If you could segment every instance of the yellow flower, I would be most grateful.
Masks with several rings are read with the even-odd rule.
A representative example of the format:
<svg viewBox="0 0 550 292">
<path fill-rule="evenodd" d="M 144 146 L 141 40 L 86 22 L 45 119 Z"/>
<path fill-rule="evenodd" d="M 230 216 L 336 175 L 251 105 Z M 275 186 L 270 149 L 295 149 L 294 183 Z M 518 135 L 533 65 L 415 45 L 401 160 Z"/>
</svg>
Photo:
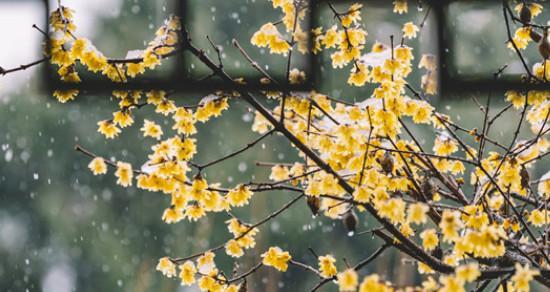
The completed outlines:
<svg viewBox="0 0 550 292">
<path fill-rule="evenodd" d="M 145 118 L 143 127 L 139 130 L 143 131 L 144 137 L 151 137 L 160 140 L 163 133 L 162 128 L 157 124 L 152 121 L 146 119 Z"/>
<path fill-rule="evenodd" d="M 340 36 L 342 36 L 337 32 L 337 28 L 336 26 L 332 26 L 329 30 L 327 30 L 322 40 L 322 44 L 327 48 L 335 47 L 337 44 L 341 42 Z"/>
<path fill-rule="evenodd" d="M 179 276 L 181 281 L 181 284 L 187 286 L 191 286 L 196 281 L 195 279 L 195 275 L 197 272 L 196 268 L 193 262 L 191 261 L 186 261 L 184 264 L 179 266 L 180 268 L 180 272 Z"/>
<path fill-rule="evenodd" d="M 528 46 L 530 41 L 532 40 L 530 34 L 532 29 L 528 26 L 525 27 L 521 27 L 516 30 L 514 35 L 512 39 L 508 44 L 508 48 L 513 49 L 514 49 L 513 43 L 514 44 L 515 44 L 518 49 L 524 49 Z"/>
<path fill-rule="evenodd" d="M 143 63 L 139 62 L 140 63 L 127 63 L 126 65 L 127 69 L 126 71 L 128 76 L 132 77 L 136 77 L 138 75 L 145 73 L 145 66 Z"/>
<path fill-rule="evenodd" d="M 287 167 L 280 165 L 276 165 L 271 168 L 271 173 L 269 177 L 269 179 L 273 180 L 274 181 L 280 181 L 288 179 L 290 177 L 289 173 L 289 169 Z"/>
<path fill-rule="evenodd" d="M 423 282 L 422 281 L 422 285 L 423 291 L 429 292 L 432 291 L 436 291 L 438 287 L 438 285 L 436 281 L 431 277 L 427 277 L 429 278 Z M 366 290 L 365 292 L 367 292 Z"/>
<path fill-rule="evenodd" d="M 472 282 L 478 278 L 481 274 L 479 270 L 479 267 L 477 263 L 470 263 L 470 264 L 459 266 L 456 270 L 456 277 L 461 280 L 467 282 Z"/>
<path fill-rule="evenodd" d="M 267 252 L 266 252 L 261 255 L 263 259 L 262 263 L 267 266 L 271 266 L 280 271 L 285 272 L 288 267 L 288 261 L 292 258 L 288 251 L 283 251 L 278 247 L 270 247 Z"/>
<path fill-rule="evenodd" d="M 252 44 L 259 47 L 264 47 L 268 46 L 269 42 L 270 36 L 274 34 L 276 30 L 275 26 L 271 23 L 270 22 L 265 24 L 260 28 L 260 30 L 254 33 L 251 39 L 251 44 Z"/>
<path fill-rule="evenodd" d="M 230 191 L 227 195 L 227 200 L 231 206 L 235 206 L 239 207 L 248 204 L 250 198 L 252 197 L 253 193 L 254 192 L 250 191 L 248 187 L 244 185 L 240 185 Z"/>
<path fill-rule="evenodd" d="M 413 122 L 418 123 L 428 124 L 431 120 L 432 113 L 434 109 L 430 104 L 424 101 L 418 101 L 417 104 L 418 106 L 412 116 L 413 120 Z"/>
<path fill-rule="evenodd" d="M 150 104 L 157 105 L 161 103 L 165 98 L 166 94 L 166 92 L 161 90 L 152 90 L 146 93 L 147 99 L 147 103 Z"/>
<path fill-rule="evenodd" d="M 160 64 L 160 61 L 158 57 L 152 50 L 148 49 L 144 52 L 143 57 L 143 65 L 148 68 L 150 69 L 154 69 L 156 66 Z"/>
<path fill-rule="evenodd" d="M 165 116 L 169 115 L 169 114 L 174 112 L 178 109 L 177 108 L 173 100 L 170 100 L 165 98 L 158 104 L 155 110 L 156 113 L 159 113 L 164 115 Z"/>
<path fill-rule="evenodd" d="M 342 36 L 342 42 L 340 45 L 342 49 L 346 49 L 346 51 L 350 51 L 349 50 L 348 46 L 350 45 L 353 47 L 357 47 L 366 43 L 366 38 L 368 34 L 364 29 L 358 28 L 354 28 L 352 29 L 348 29 L 347 33 L 344 31 L 341 32 Z"/>
<path fill-rule="evenodd" d="M 100 157 L 96 157 L 90 162 L 88 166 L 94 175 L 105 174 L 107 171 L 107 165 L 104 160 L 104 159 Z"/>
<path fill-rule="evenodd" d="M 526 292 L 530 291 L 529 283 L 533 278 L 541 273 L 539 271 L 534 269 L 530 269 L 529 265 L 522 266 L 518 263 L 516 263 L 515 268 L 516 269 L 515 273 L 511 278 L 513 290 L 521 292 Z"/>
<path fill-rule="evenodd" d="M 122 128 L 124 128 L 133 124 L 134 120 L 129 111 L 118 111 L 113 113 L 113 122 L 117 124 Z"/>
<path fill-rule="evenodd" d="M 76 30 L 76 26 L 73 21 L 74 15 L 74 10 L 64 6 L 60 6 L 59 8 L 54 11 L 50 14 L 50 23 L 54 31 L 62 32 L 66 32 L 68 34 Z"/>
<path fill-rule="evenodd" d="M 227 98 L 220 98 L 214 95 L 210 95 L 202 100 L 194 115 L 196 120 L 201 122 L 205 122 L 213 116 L 216 117 L 220 116 L 222 111 L 228 108 Z M 203 100 L 208 99 L 207 102 Z"/>
<path fill-rule="evenodd" d="M 120 133 L 120 129 L 116 127 L 112 120 L 104 120 L 97 123 L 99 127 L 97 131 L 104 135 L 107 139 L 112 139 L 116 137 Z"/>
<path fill-rule="evenodd" d="M 226 252 L 229 256 L 237 258 L 243 256 L 244 254 L 244 252 L 242 248 L 236 240 L 232 239 L 226 243 L 225 248 Z"/>
<path fill-rule="evenodd" d="M 442 215 L 442 219 L 439 225 L 442 231 L 444 240 L 449 242 L 454 240 L 458 238 L 458 229 L 462 228 L 463 224 L 460 219 L 460 214 L 456 211 L 444 210 Z"/>
<path fill-rule="evenodd" d="M 270 39 L 270 53 L 279 54 L 286 54 L 291 48 L 288 42 L 281 38 L 275 37 Z"/>
<path fill-rule="evenodd" d="M 251 41 L 252 44 L 259 47 L 263 47 L 270 46 L 270 53 L 281 54 L 287 53 L 291 48 L 288 42 L 282 38 L 279 32 L 275 26 L 271 23 L 266 23 L 252 36 Z"/>
<path fill-rule="evenodd" d="M 166 275 L 169 279 L 170 278 L 176 275 L 176 266 L 168 257 L 164 257 L 159 260 L 159 261 L 156 267 L 156 270 L 161 272 L 165 277 Z"/>
<path fill-rule="evenodd" d="M 419 29 L 415 24 L 411 22 L 408 22 L 404 24 L 402 31 L 405 38 L 412 39 L 417 37 L 417 33 L 419 30 Z"/>
<path fill-rule="evenodd" d="M 169 224 L 178 222 L 184 218 L 184 216 L 181 209 L 180 209 L 169 207 L 163 212 L 162 219 L 165 223 Z"/>
<path fill-rule="evenodd" d="M 348 269 L 342 272 L 337 274 L 337 278 L 339 289 L 339 291 L 355 291 L 358 285 L 358 276 L 355 270 L 350 268 L 348 268 Z"/>
<path fill-rule="evenodd" d="M 56 90 L 53 92 L 53 96 L 57 98 L 57 100 L 61 103 L 65 103 L 72 100 L 78 95 L 79 91 L 75 89 L 71 89 L 67 90 Z"/>
<path fill-rule="evenodd" d="M 196 221 L 205 215 L 206 215 L 206 211 L 205 210 L 201 205 L 197 204 L 190 204 L 185 210 L 185 212 L 184 217 L 185 217 L 190 221 Z"/>
<path fill-rule="evenodd" d="M 464 282 L 460 279 L 454 276 L 442 276 L 440 279 L 440 283 L 444 286 L 438 291 L 445 292 L 465 292 L 464 286 Z"/>
<path fill-rule="evenodd" d="M 178 134 L 191 135 L 197 132 L 195 125 L 195 119 L 192 112 L 180 106 L 175 112 L 173 116 L 175 123 L 171 129 L 177 130 Z"/>
<path fill-rule="evenodd" d="M 75 61 L 71 54 L 70 53 L 63 50 L 52 50 L 51 55 L 51 63 L 60 66 L 69 66 L 73 65 Z"/>
<path fill-rule="evenodd" d="M 400 14 L 407 13 L 408 11 L 408 5 L 407 0 L 396 0 L 392 3 L 394 4 L 393 12 L 396 13 Z"/>
<path fill-rule="evenodd" d="M 362 86 L 367 82 L 369 78 L 369 74 L 368 70 L 366 66 L 362 64 L 360 64 L 356 66 L 358 67 L 354 67 L 351 74 L 348 79 L 348 84 L 360 87 L 361 86 Z"/>
<path fill-rule="evenodd" d="M 429 251 L 434 250 L 437 246 L 439 242 L 438 236 L 437 235 L 435 229 L 428 229 L 423 231 L 420 235 L 420 236 L 423 240 L 422 244 L 425 249 Z"/>
<path fill-rule="evenodd" d="M 514 108 L 518 109 L 523 107 L 525 103 L 526 98 L 525 95 L 522 94 L 516 91 L 507 91 L 505 94 L 507 101 L 511 102 L 513 104 Z"/>
<path fill-rule="evenodd" d="M 458 146 L 456 141 L 445 135 L 440 135 L 435 139 L 434 143 L 433 150 L 437 155 L 446 156 L 447 156 L 457 151 L 458 151 Z"/>
<path fill-rule="evenodd" d="M 324 278 L 330 278 L 337 274 L 337 270 L 335 265 L 336 259 L 331 255 L 328 255 L 324 256 L 320 256 L 319 259 L 319 270 L 321 274 Z"/>
<path fill-rule="evenodd" d="M 90 71 L 96 73 L 102 71 L 108 66 L 108 62 L 106 57 L 104 56 L 99 52 L 94 49 L 89 51 L 84 52 L 80 58 L 82 64 L 86 66 Z"/>
<path fill-rule="evenodd" d="M 427 265 L 422 262 L 418 262 L 418 270 L 420 274 L 434 274 L 432 273 L 436 272 Z"/>
<path fill-rule="evenodd" d="M 74 41 L 71 48 L 71 52 L 72 58 L 77 59 L 79 59 L 88 48 L 89 42 L 87 39 L 83 38 L 78 38 L 78 39 Z"/>
<path fill-rule="evenodd" d="M 352 24 L 354 24 L 358 23 L 361 19 L 361 9 L 363 5 L 358 3 L 354 3 L 354 4 L 350 6 L 350 7 L 346 13 L 342 18 L 341 22 L 343 27 L 348 27 Z"/>
<path fill-rule="evenodd" d="M 422 203 L 416 203 L 409 205 L 407 217 L 407 221 L 411 223 L 420 224 L 426 223 L 427 222 L 427 218 L 426 214 L 429 210 L 429 208 L 426 204 Z"/>
<path fill-rule="evenodd" d="M 211 271 L 215 269 L 215 265 L 214 260 L 215 254 L 212 252 L 208 251 L 201 256 L 197 259 L 197 267 L 201 273 L 206 274 L 210 273 Z"/>
<path fill-rule="evenodd" d="M 539 227 L 549 223 L 550 219 L 550 215 L 549 215 L 547 210 L 540 210 L 536 209 L 531 212 L 527 220 L 535 226 Z"/>
<path fill-rule="evenodd" d="M 387 286 L 383 283 L 381 283 L 379 275 L 375 274 L 368 276 L 364 278 L 360 285 L 359 290 L 359 292 L 389 292 L 394 290 L 392 288 Z"/>
<path fill-rule="evenodd" d="M 400 198 L 393 198 L 389 200 L 381 200 L 375 203 L 377 208 L 378 208 L 378 212 L 381 216 L 389 219 L 393 224 L 399 223 L 403 223 L 405 220 L 405 202 Z"/>
<path fill-rule="evenodd" d="M 132 183 L 133 173 L 131 164 L 119 161 L 117 163 L 117 169 L 115 173 L 115 175 L 118 179 L 117 180 L 117 184 L 119 184 L 124 187 L 127 187 L 132 185 Z"/>
<path fill-rule="evenodd" d="M 370 198 L 370 193 L 366 187 L 357 187 L 353 194 L 354 199 L 358 202 L 363 203 L 364 203 L 368 202 Z"/>
</svg>

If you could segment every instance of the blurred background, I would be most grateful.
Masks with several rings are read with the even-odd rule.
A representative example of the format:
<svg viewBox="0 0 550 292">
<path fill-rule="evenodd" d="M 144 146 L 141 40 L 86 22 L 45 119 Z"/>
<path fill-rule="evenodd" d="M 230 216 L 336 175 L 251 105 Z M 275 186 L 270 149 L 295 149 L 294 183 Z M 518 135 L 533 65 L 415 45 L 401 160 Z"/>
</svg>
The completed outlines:
<svg viewBox="0 0 550 292">
<path fill-rule="evenodd" d="M 154 269 L 161 256 L 184 256 L 218 245 L 230 236 L 223 221 L 228 220 L 227 215 L 208 216 L 195 223 L 184 221 L 170 226 L 160 220 L 163 211 L 169 204 L 169 196 L 116 186 L 112 169 L 106 176 L 94 177 L 86 167 L 90 160 L 72 149 L 78 144 L 108 158 L 112 157 L 140 166 L 153 141 L 142 139 L 139 131 L 144 117 L 168 125 L 167 121 L 145 108 L 137 113 L 135 124 L 109 143 L 97 131 L 97 121 L 109 118 L 116 107 L 108 93 L 101 95 L 80 94 L 76 102 L 61 105 L 42 87 L 39 67 L 0 77 L 0 291 L 197 291 L 196 287 L 181 287 L 177 280 L 165 278 Z M 254 73 L 231 44 L 231 38 L 237 39 L 249 53 L 275 75 L 282 74 L 284 69 L 283 59 L 251 46 L 249 38 L 265 21 L 278 21 L 282 15 L 265 0 L 197 1 L 189 2 L 189 30 L 198 44 L 213 53 L 204 37 L 207 33 L 221 46 L 227 70 L 235 77 Z M 316 261 L 306 248 L 312 246 L 318 254 L 333 253 L 343 269 L 342 257 L 353 264 L 371 253 L 382 244 L 368 234 L 349 237 L 342 223 L 321 217 L 313 218 L 304 202 L 300 202 L 262 228 L 257 240 L 257 253 L 249 252 L 240 265 L 244 271 L 259 260 L 259 254 L 274 244 L 290 251 L 295 259 L 315 265 Z M 142 49 L 173 8 L 173 1 L 119 0 L 74 0 L 62 2 L 75 10 L 79 36 L 90 38 L 98 48 L 110 57 L 124 57 L 129 50 Z M 499 2 L 479 1 L 450 5 L 448 29 L 456 36 L 455 47 L 448 50 L 457 65 L 453 70 L 462 75 L 477 74 L 490 75 L 505 63 L 509 65 L 506 74 L 517 74 L 522 68 L 504 44 L 506 37 Z M 0 1 L 0 37 L 2 41 L 0 67 L 11 68 L 40 58 L 42 37 L 31 25 L 44 26 L 46 16 L 40 1 Z M 250 131 L 253 115 L 243 102 L 231 101 L 231 110 L 221 117 L 199 127 L 197 162 L 206 162 L 234 151 L 258 136 Z M 266 181 L 270 168 L 255 167 L 256 161 L 293 162 L 298 157 L 283 138 L 273 136 L 252 150 L 207 170 L 208 182 L 219 182 L 227 188 L 252 179 Z M 401 16 L 391 12 L 390 6 L 369 5 L 367 1 L 363 10 L 370 48 L 375 40 L 388 43 L 390 34 L 400 35 L 402 24 L 409 21 L 419 24 L 429 7 L 418 9 L 414 1 L 409 1 L 409 13 Z M 249 278 L 250 291 L 304 291 L 316 284 L 317 278 L 292 266 L 287 273 L 282 274 L 269 267 Z M 480 124 L 482 117 L 472 97 L 483 102 L 488 94 L 474 91 L 467 94 L 433 97 L 432 101 L 439 111 L 448 114 L 461 125 L 471 128 Z M 382 258 L 361 271 L 361 275 L 375 272 L 400 285 L 418 284 L 421 280 L 414 264 L 394 252 L 385 252 Z M 349 101 L 361 101 L 370 96 L 372 88 L 352 88 L 347 85 L 347 69 L 336 71 L 328 64 L 318 68 L 323 82 L 316 90 Z M 295 196 L 285 192 L 257 193 L 249 207 L 239 209 L 236 213 L 248 222 L 257 222 Z M 408 45 L 415 46 L 415 65 L 422 53 L 435 53 L 433 23 L 430 17 L 418 39 Z M 495 126 L 491 135 L 503 143 L 509 143 L 513 126 L 517 124 L 519 112 L 510 111 Z M 426 146 L 430 149 L 434 135 L 431 129 L 410 125 Z M 193 104 L 210 92 L 179 93 L 178 104 Z M 328 10 L 321 10 L 318 21 L 326 27 L 335 23 Z M 233 260 L 220 252 L 216 261 L 227 271 L 231 269 Z M 198 76 L 205 72 L 196 61 L 190 60 L 186 70 Z M 493 92 L 495 111 L 505 106 L 503 92 Z M 362 213 L 359 231 L 378 226 Z M 538 178 L 545 170 L 541 161 L 531 172 L 531 177 Z M 538 61 L 535 47 L 531 45 L 527 55 L 530 62 Z M 418 89 L 421 72 L 410 75 L 410 80 Z M 335 285 L 326 285 L 323 291 L 335 291 Z M 304 60 L 298 57 L 294 66 L 301 66 Z M 348 5 L 337 5 L 342 12 Z M 549 19 L 547 13 L 537 19 Z"/>
</svg>

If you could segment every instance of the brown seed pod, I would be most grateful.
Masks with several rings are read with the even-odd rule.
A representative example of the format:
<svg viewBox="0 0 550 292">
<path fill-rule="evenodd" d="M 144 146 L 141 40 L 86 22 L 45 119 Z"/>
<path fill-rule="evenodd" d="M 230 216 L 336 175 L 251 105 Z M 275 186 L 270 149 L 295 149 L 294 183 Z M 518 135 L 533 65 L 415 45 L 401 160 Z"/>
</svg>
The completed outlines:
<svg viewBox="0 0 550 292">
<path fill-rule="evenodd" d="M 527 189 L 529 188 L 529 184 L 530 178 L 529 174 L 525 166 L 522 166 L 520 172 L 521 182 L 521 186 L 523 189 Z"/>
<path fill-rule="evenodd" d="M 519 14 L 520 21 L 525 24 L 527 24 L 531 22 L 532 16 L 531 9 L 530 11 L 529 5 L 525 4 L 523 4 Z"/>
<path fill-rule="evenodd" d="M 540 53 L 544 60 L 550 59 L 550 49 L 549 28 L 547 28 L 544 33 L 538 47 Z"/>
<path fill-rule="evenodd" d="M 389 174 L 393 172 L 395 162 L 393 157 L 389 152 L 385 152 L 381 159 L 380 157 L 379 164 L 381 165 L 382 169 L 386 174 Z"/>
<path fill-rule="evenodd" d="M 307 196 L 306 199 L 307 204 L 311 211 L 314 216 L 317 216 L 319 212 L 320 206 L 321 201 L 320 201 L 319 197 L 309 196 Z"/>
<path fill-rule="evenodd" d="M 349 232 L 355 232 L 358 222 L 358 218 L 354 211 L 353 210 L 349 210 L 351 211 L 346 212 L 343 217 L 342 220 L 346 228 Z"/>
<path fill-rule="evenodd" d="M 542 39 L 542 37 L 538 32 L 533 29 L 531 29 L 530 32 L 530 36 L 533 41 L 537 43 Z"/>
</svg>

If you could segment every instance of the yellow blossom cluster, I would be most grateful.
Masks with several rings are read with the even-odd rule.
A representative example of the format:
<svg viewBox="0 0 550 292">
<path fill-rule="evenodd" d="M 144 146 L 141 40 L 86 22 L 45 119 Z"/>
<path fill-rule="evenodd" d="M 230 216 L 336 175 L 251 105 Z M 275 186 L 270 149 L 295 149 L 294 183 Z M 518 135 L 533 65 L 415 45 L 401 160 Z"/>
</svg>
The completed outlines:
<svg viewBox="0 0 550 292">
<path fill-rule="evenodd" d="M 172 224 L 183 220 L 196 221 L 212 213 L 223 213 L 231 218 L 225 222 L 231 236 L 214 248 L 184 259 L 161 258 L 156 268 L 167 277 L 179 278 L 183 286 L 197 285 L 201 291 L 239 291 L 247 282 L 235 283 L 215 266 L 215 253 L 219 251 L 236 260 L 255 247 L 260 225 L 277 216 L 279 210 L 257 224 L 248 224 L 234 215 L 233 210 L 252 204 L 255 192 L 279 188 L 300 193 L 313 213 L 343 221 L 350 234 L 365 223 L 367 212 L 385 226 L 380 231 L 387 245 L 405 246 L 404 252 L 415 259 L 424 282 L 410 291 L 464 291 L 485 272 L 490 271 L 492 262 L 506 263 L 509 290 L 529 291 L 529 282 L 548 266 L 537 253 L 536 268 L 520 263 L 510 264 L 508 254 L 525 247 L 533 249 L 518 256 L 531 260 L 530 255 L 544 249 L 538 247 L 538 240 L 531 230 L 541 231 L 548 226 L 549 216 L 545 202 L 550 198 L 550 172 L 535 180 L 529 176 L 535 162 L 546 156 L 550 147 L 549 137 L 550 91 L 507 91 L 505 96 L 511 108 L 519 111 L 535 138 L 516 137 L 508 149 L 499 142 L 489 140 L 490 134 L 460 126 L 448 115 L 440 114 L 424 96 L 437 94 L 437 56 L 424 53 L 416 65 L 413 50 L 405 41 L 418 37 L 419 28 L 413 21 L 402 25 L 403 41 L 397 45 L 376 41 L 367 53 L 367 31 L 362 25 L 362 4 L 355 3 L 342 13 L 334 9 L 336 24 L 304 31 L 304 22 L 308 8 L 304 1 L 272 0 L 272 6 L 283 13 L 281 21 L 264 23 L 250 38 L 252 44 L 288 58 L 295 46 L 302 54 L 328 51 L 333 68 L 349 67 L 348 84 L 359 87 L 369 85 L 373 88 L 361 102 L 348 102 L 316 92 L 262 92 L 270 102 L 282 101 L 271 109 L 257 104 L 251 131 L 263 134 L 273 131 L 287 137 L 298 150 L 299 159 L 290 163 L 267 163 L 271 168 L 268 182 L 237 183 L 228 188 L 207 181 L 207 168 L 227 158 L 204 164 L 196 163 L 198 122 L 205 123 L 222 115 L 229 107 L 230 100 L 245 97 L 244 91 L 216 92 L 203 98 L 195 105 L 181 105 L 172 98 L 172 93 L 161 90 L 117 90 L 112 92 L 112 99 L 118 106 L 112 117 L 98 122 L 98 130 L 107 140 L 123 136 L 122 130 L 138 124 L 143 137 L 152 140 L 151 151 L 140 168 L 129 163 L 95 156 L 87 166 L 94 175 L 106 174 L 112 166 L 119 185 L 129 187 L 135 184 L 139 189 L 165 194 L 169 202 L 161 217 L 165 223 Z M 73 11 L 61 6 L 50 15 L 54 34 L 50 41 L 50 62 L 58 66 L 59 78 L 66 82 L 79 82 L 77 62 L 93 73 L 103 74 L 115 82 L 122 82 L 156 68 L 162 59 L 173 54 L 179 47 L 180 20 L 175 17 L 168 18 L 145 49 L 124 60 L 107 59 L 88 39 L 77 37 Z M 377 274 L 365 276 L 361 282 L 357 269 L 347 265 L 339 270 L 334 255 L 316 256 L 317 262 L 310 266 L 294 260 L 288 251 L 272 245 L 264 254 L 254 270 L 266 265 L 284 273 L 292 263 L 314 272 L 325 281 L 334 280 L 340 291 L 393 291 L 397 289 Z M 533 26 L 524 25 L 515 32 L 513 43 L 520 49 L 526 48 L 533 37 Z M 436 136 L 420 143 L 409 129 L 411 124 L 432 128 Z M 414 68 L 425 70 L 421 80 L 422 92 L 416 92 L 408 79 Z M 287 75 L 290 85 L 305 82 L 305 73 L 289 65 Z M 533 75 L 542 79 L 550 75 L 548 59 L 533 66 Z M 541 5 L 522 3 L 515 8 L 518 13 L 528 10 L 533 18 L 541 13 Z M 71 101 L 78 94 L 77 90 L 58 91 L 53 92 L 60 102 Z M 137 121 L 134 113 L 143 107 L 149 107 L 158 116 Z M 408 13 L 407 0 L 397 0 L 392 2 L 394 13 Z M 458 130 L 473 137 L 473 144 L 467 146 Z M 464 173 L 470 173 L 469 188 L 464 188 Z M 308 36 L 314 37 L 311 49 L 307 45 Z M 483 151 L 484 143 L 491 143 L 491 150 Z M 442 270 L 446 273 L 437 277 L 429 275 Z M 235 84 L 244 84 L 245 79 L 235 79 Z M 271 82 L 268 75 L 263 82 Z"/>
<path fill-rule="evenodd" d="M 146 69 L 152 69 L 161 64 L 160 60 L 174 51 L 178 42 L 178 34 L 181 27 L 179 18 L 172 16 L 157 30 L 154 40 L 149 43 L 147 48 L 132 58 L 120 61 L 107 59 L 93 44 L 90 40 L 80 37 L 76 37 L 76 26 L 74 22 L 74 10 L 61 6 L 50 14 L 50 22 L 54 32 L 51 36 L 46 54 L 49 55 L 51 64 L 59 66 L 58 73 L 62 81 L 72 83 L 82 82 L 75 66 L 79 63 L 92 73 L 100 73 L 114 82 L 126 82 L 127 77 L 134 77 L 144 73 Z M 78 92 L 75 88 L 66 90 L 56 90 L 54 94 L 60 102 L 66 102 L 74 99 Z"/>
</svg>

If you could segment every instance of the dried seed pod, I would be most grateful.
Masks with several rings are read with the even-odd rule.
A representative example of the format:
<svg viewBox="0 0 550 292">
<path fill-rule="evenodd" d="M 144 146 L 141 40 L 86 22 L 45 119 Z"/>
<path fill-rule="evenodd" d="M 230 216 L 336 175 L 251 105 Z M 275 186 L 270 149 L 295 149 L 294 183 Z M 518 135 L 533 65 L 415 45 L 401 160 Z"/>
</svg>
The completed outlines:
<svg viewBox="0 0 550 292">
<path fill-rule="evenodd" d="M 320 197 L 308 196 L 307 195 L 306 200 L 307 204 L 311 211 L 314 216 L 317 216 L 319 212 L 321 202 L 319 198 Z"/>
<path fill-rule="evenodd" d="M 537 32 L 533 29 L 530 29 L 530 36 L 533 41 L 537 43 L 542 39 L 542 36 Z"/>
<path fill-rule="evenodd" d="M 540 53 L 544 60 L 546 60 L 550 59 L 550 49 L 549 28 L 547 28 L 544 33 L 538 47 Z"/>
<path fill-rule="evenodd" d="M 349 210 L 351 211 L 346 212 L 343 217 L 342 220 L 347 229 L 350 233 L 355 232 L 358 222 L 358 218 L 354 211 L 353 210 Z"/>
<path fill-rule="evenodd" d="M 527 189 L 529 188 L 529 183 L 530 179 L 529 174 L 526 168 L 522 164 L 520 172 L 521 182 L 521 187 L 526 190 Z"/>
<path fill-rule="evenodd" d="M 519 17 L 521 22 L 525 24 L 527 24 L 531 22 L 532 16 L 531 9 L 530 11 L 529 5 L 525 4 L 523 4 L 521 9 L 519 13 Z"/>
<path fill-rule="evenodd" d="M 395 162 L 393 157 L 389 152 L 385 152 L 385 153 L 381 159 L 380 157 L 379 164 L 381 165 L 382 169 L 386 174 L 389 174 L 393 172 Z"/>
</svg>

